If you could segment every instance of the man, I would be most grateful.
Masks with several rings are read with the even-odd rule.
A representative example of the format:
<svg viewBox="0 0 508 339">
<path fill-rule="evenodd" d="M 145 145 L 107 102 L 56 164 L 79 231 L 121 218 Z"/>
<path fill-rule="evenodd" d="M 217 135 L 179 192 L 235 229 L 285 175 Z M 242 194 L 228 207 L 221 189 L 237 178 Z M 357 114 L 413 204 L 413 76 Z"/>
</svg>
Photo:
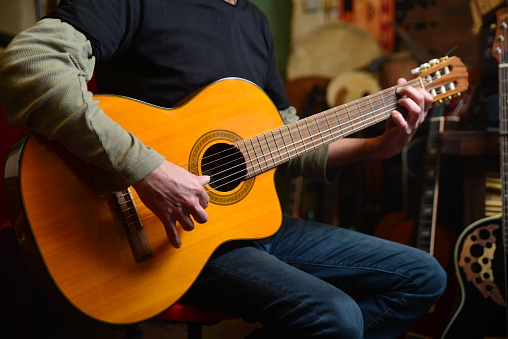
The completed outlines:
<svg viewBox="0 0 508 339">
<path fill-rule="evenodd" d="M 58 9 L 35 26 L 18 35 L 0 57 L 0 100 L 4 105 L 12 124 L 26 126 L 60 142 L 72 152 L 94 165 L 97 170 L 97 187 L 106 192 L 133 186 L 146 206 L 163 222 L 170 243 L 176 248 L 184 246 L 178 237 L 178 228 L 189 231 L 197 227 L 206 227 L 209 198 L 205 189 L 210 177 L 191 174 L 162 156 L 111 121 L 93 101 L 86 84 L 95 71 L 99 91 L 127 96 L 169 108 L 187 94 L 201 87 L 224 77 L 239 77 L 254 82 L 268 94 L 287 123 L 298 119 L 287 98 L 282 81 L 276 69 L 268 23 L 262 13 L 246 0 L 181 0 L 153 1 L 125 0 L 63 0 Z M 183 298 L 241 316 L 248 321 L 258 321 L 265 326 L 251 335 L 272 338 L 395 338 L 431 307 L 444 290 L 445 274 L 434 258 L 418 250 L 344 229 L 285 216 L 281 228 L 272 238 L 255 241 L 234 241 L 221 246 L 209 261 L 199 278 Z M 397 103 L 408 111 L 405 116 L 394 110 L 383 135 L 370 139 L 342 139 L 290 162 L 279 169 L 293 175 L 301 174 L 331 181 L 340 166 L 360 161 L 387 158 L 401 151 L 423 121 L 433 98 L 426 91 L 402 86 L 396 91 L 401 98 Z"/>
</svg>

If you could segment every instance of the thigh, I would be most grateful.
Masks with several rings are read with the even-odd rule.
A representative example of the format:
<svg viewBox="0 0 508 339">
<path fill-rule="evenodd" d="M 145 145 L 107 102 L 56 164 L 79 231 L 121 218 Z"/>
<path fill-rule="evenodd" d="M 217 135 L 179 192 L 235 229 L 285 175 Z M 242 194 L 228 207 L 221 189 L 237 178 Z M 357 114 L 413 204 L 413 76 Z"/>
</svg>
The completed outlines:
<svg viewBox="0 0 508 339">
<path fill-rule="evenodd" d="M 289 298 L 294 300 L 296 304 L 308 299 L 317 290 L 335 290 L 333 286 L 294 267 L 285 263 L 274 256 L 266 252 L 264 248 L 251 241 L 235 241 L 222 246 L 209 261 L 196 281 L 184 298 L 191 298 L 195 301 L 204 300 L 208 303 L 219 305 L 220 310 L 226 307 L 227 311 L 240 312 L 243 317 L 250 318 L 250 313 L 257 314 L 259 310 L 275 303 L 284 298 Z"/>
<path fill-rule="evenodd" d="M 271 243 L 267 244 L 267 250 L 276 257 L 294 267 L 331 284 L 354 298 L 362 312 L 367 338 L 395 338 L 414 321 L 426 312 L 443 292 L 446 280 L 446 275 L 435 258 L 425 252 L 409 246 L 403 245 L 342 228 L 286 217 L 284 225 Z"/>
<path fill-rule="evenodd" d="M 429 267 L 435 266 L 435 259 L 421 250 L 343 228 L 286 216 L 281 229 L 267 246 L 268 252 L 292 266 L 330 283 L 349 294 L 354 295 L 393 289 L 400 289 L 409 285 L 417 285 L 420 277 L 425 276 Z"/>
<path fill-rule="evenodd" d="M 334 331 L 338 328 L 357 326 L 350 331 L 363 332 L 363 322 L 360 309 L 355 301 L 350 296 L 324 281 L 285 263 L 267 252 L 264 247 L 250 241 L 236 241 L 223 246 L 214 254 L 195 283 L 183 298 L 188 301 L 209 306 L 238 315 L 249 321 L 260 321 L 270 333 L 291 333 L 293 338 L 318 336 L 324 338 L 339 338 Z"/>
</svg>

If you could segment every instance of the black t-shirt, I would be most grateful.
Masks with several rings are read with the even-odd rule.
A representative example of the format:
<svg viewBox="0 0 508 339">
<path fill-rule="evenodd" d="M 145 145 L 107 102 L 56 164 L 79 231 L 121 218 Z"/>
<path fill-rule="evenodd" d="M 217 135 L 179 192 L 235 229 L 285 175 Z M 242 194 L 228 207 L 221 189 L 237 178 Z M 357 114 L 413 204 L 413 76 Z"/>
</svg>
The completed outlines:
<svg viewBox="0 0 508 339">
<path fill-rule="evenodd" d="M 221 78 L 238 77 L 252 81 L 264 90 L 279 109 L 285 109 L 290 105 L 280 76 L 277 70 L 273 50 L 273 42 L 268 23 L 264 15 L 252 4 L 244 0 L 239 0 L 236 7 L 220 0 L 63 0 L 58 9 L 48 16 L 67 22 L 86 35 L 91 42 L 97 62 L 96 70 L 97 84 L 100 92 L 127 96 L 165 107 L 170 107 L 186 95 Z"/>
</svg>

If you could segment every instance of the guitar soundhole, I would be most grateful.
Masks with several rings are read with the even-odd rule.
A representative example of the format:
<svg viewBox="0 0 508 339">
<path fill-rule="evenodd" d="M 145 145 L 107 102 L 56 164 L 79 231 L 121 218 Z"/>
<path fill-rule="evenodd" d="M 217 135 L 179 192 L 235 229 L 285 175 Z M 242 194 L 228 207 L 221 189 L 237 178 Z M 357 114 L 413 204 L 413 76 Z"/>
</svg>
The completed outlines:
<svg viewBox="0 0 508 339">
<path fill-rule="evenodd" d="M 229 144 L 223 143 L 217 143 L 208 148 L 204 153 L 201 165 L 202 173 L 211 177 L 209 185 L 214 189 L 221 192 L 227 192 L 232 190 L 239 186 L 247 174 L 245 162 L 242 154 L 237 148 Z"/>
</svg>

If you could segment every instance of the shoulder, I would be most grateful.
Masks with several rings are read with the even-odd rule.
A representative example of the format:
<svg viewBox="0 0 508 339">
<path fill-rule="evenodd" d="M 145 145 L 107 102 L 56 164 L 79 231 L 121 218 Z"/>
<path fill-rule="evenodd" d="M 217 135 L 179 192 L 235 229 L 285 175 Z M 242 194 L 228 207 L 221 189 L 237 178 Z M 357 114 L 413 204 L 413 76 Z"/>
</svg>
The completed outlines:
<svg viewBox="0 0 508 339">
<path fill-rule="evenodd" d="M 85 35 L 92 44 L 95 56 L 99 58 L 111 56 L 127 46 L 131 40 L 135 35 L 139 21 L 143 1 L 135 0 L 62 0 L 56 10 L 46 17 L 58 19 L 69 24 Z"/>
<path fill-rule="evenodd" d="M 268 20 L 265 14 L 254 4 L 249 1 L 245 0 L 239 0 L 239 5 L 243 11 L 245 11 L 259 24 L 264 27 L 268 27 Z"/>
</svg>

